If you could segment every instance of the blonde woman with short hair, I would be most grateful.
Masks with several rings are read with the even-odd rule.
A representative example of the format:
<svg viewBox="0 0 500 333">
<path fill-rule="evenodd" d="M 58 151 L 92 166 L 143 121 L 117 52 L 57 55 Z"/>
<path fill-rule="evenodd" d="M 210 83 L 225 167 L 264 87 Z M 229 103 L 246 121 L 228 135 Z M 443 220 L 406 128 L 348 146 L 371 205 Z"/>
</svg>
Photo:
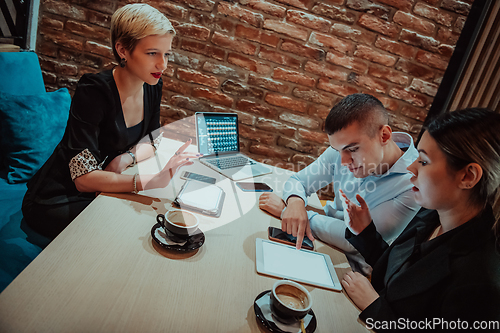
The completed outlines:
<svg viewBox="0 0 500 333">
<path fill-rule="evenodd" d="M 28 189 L 23 202 L 23 214 L 28 225 L 37 232 L 49 238 L 54 238 L 94 199 L 96 192 L 137 192 L 145 189 L 166 187 L 179 168 L 193 163 L 190 159 L 197 156 L 184 151 L 191 142 L 185 143 L 158 174 L 146 175 L 129 175 L 121 174 L 128 166 L 154 156 L 159 138 L 154 138 L 152 133 L 158 133 L 162 87 L 161 77 L 167 66 L 175 31 L 168 19 L 158 10 L 146 4 L 129 4 L 117 10 L 112 17 L 111 26 L 112 49 L 119 66 L 96 74 L 84 74 L 80 80 L 72 100 L 69 118 L 64 136 L 50 158 L 28 183 Z"/>
</svg>

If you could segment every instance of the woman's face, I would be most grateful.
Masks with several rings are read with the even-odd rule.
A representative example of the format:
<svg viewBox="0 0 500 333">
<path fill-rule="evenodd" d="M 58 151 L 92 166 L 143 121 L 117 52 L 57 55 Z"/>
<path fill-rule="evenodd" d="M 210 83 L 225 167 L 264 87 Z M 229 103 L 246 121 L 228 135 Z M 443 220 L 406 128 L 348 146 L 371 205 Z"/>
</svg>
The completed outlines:
<svg viewBox="0 0 500 333">
<path fill-rule="evenodd" d="M 131 74 L 143 81 L 151 85 L 156 85 L 158 82 L 163 72 L 167 68 L 168 58 L 171 52 L 171 47 L 173 35 L 168 33 L 163 35 L 151 35 L 144 38 L 140 39 L 135 48 L 132 52 L 125 51 L 127 61 L 126 68 Z"/>
<path fill-rule="evenodd" d="M 411 183 L 414 185 L 413 190 L 416 202 L 423 207 L 430 209 L 444 210 L 452 208 L 459 200 L 459 196 L 461 192 L 459 187 L 460 179 L 459 174 L 448 167 L 446 158 L 444 153 L 438 146 L 435 140 L 425 131 L 418 145 L 419 157 L 407 169 L 414 175 L 411 179 Z"/>
</svg>

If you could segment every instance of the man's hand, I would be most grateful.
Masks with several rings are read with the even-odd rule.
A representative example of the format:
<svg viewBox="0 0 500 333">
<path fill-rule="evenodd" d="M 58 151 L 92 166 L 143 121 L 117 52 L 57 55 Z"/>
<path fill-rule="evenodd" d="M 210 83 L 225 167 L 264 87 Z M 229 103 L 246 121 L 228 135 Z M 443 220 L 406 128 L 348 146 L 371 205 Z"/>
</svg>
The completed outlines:
<svg viewBox="0 0 500 333">
<path fill-rule="evenodd" d="M 259 199 L 259 208 L 265 211 L 278 218 L 281 218 L 281 214 L 283 210 L 286 206 L 282 199 L 277 195 L 271 192 L 266 192 L 261 195 Z"/>
<path fill-rule="evenodd" d="M 364 276 L 358 272 L 352 272 L 352 271 L 345 274 L 341 282 L 344 288 L 348 295 L 351 299 L 362 312 L 365 309 L 379 297 L 378 293 L 375 290 L 368 279 Z"/>
<path fill-rule="evenodd" d="M 371 215 L 368 207 L 364 199 L 357 193 L 356 198 L 360 204 L 360 207 L 348 199 L 342 190 L 339 191 L 347 204 L 347 210 L 350 220 L 349 225 L 351 229 L 358 234 L 362 232 L 372 221 Z"/>
<path fill-rule="evenodd" d="M 304 201 L 299 197 L 289 197 L 287 201 L 287 207 L 283 213 L 282 220 L 282 230 L 292 235 L 297 238 L 296 248 L 300 250 L 304 236 L 305 234 L 310 240 L 314 240 L 310 226 L 306 210 Z"/>
</svg>

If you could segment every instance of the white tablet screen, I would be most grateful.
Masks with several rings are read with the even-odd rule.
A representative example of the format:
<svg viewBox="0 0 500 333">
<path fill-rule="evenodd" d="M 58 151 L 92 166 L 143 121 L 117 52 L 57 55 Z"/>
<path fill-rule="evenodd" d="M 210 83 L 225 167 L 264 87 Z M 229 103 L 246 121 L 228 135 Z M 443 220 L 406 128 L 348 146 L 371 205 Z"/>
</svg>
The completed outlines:
<svg viewBox="0 0 500 333">
<path fill-rule="evenodd" d="M 322 285 L 337 289 L 340 286 L 335 286 L 329 271 L 325 256 L 322 254 L 309 251 L 297 250 L 295 248 L 277 243 L 263 240 L 262 243 L 262 255 L 264 263 L 264 269 L 267 274 L 297 279 L 308 283 Z"/>
</svg>

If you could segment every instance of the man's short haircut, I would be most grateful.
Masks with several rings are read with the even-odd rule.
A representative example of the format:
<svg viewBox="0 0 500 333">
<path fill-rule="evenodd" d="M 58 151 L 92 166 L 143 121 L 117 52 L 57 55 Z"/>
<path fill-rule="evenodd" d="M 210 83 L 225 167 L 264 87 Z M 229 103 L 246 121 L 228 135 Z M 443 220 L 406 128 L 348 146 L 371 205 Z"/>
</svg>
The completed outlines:
<svg viewBox="0 0 500 333">
<path fill-rule="evenodd" d="M 376 98 L 367 94 L 353 94 L 345 97 L 331 109 L 325 121 L 325 130 L 328 135 L 331 135 L 339 131 L 356 122 L 364 129 L 369 137 L 374 137 L 381 127 L 388 124 L 388 113 L 381 102 Z"/>
<path fill-rule="evenodd" d="M 118 41 L 122 43 L 126 50 L 133 52 L 139 40 L 151 35 L 157 35 L 170 34 L 175 35 L 175 30 L 170 22 L 165 15 L 155 8 L 147 4 L 136 3 L 126 5 L 116 10 L 111 19 L 111 44 L 114 56 L 117 62 L 121 61 L 115 47 Z"/>
</svg>

